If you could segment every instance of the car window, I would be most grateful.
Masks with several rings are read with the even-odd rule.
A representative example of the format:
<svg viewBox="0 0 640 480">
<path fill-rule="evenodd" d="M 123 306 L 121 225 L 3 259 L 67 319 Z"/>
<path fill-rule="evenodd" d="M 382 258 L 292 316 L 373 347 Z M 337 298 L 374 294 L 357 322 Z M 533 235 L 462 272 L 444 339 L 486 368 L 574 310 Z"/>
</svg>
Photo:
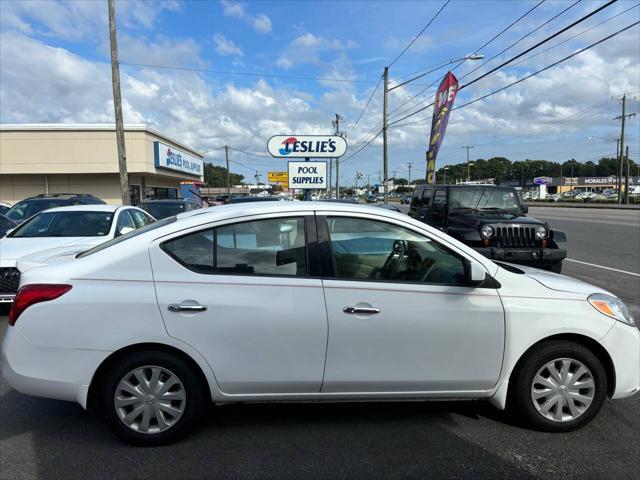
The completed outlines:
<svg viewBox="0 0 640 480">
<path fill-rule="evenodd" d="M 281 275 L 302 276 L 307 274 L 306 248 L 304 224 L 304 218 L 278 218 L 240 223 L 219 227 L 215 229 L 197 232 L 165 242 L 162 248 L 183 265 L 199 273 L 266 275 Z"/>
<path fill-rule="evenodd" d="M 432 190 L 430 189 L 426 189 L 423 191 L 422 198 L 422 206 L 424 207 L 428 207 L 430 203 L 431 199 Z"/>
<path fill-rule="evenodd" d="M 431 284 L 466 285 L 467 279 L 464 259 L 435 241 L 406 229 L 383 222 L 366 219 L 343 217 L 328 217 L 328 223 L 335 274 L 336 278 L 363 280 L 422 282 Z"/>
<path fill-rule="evenodd" d="M 134 230 L 137 228 L 128 210 L 122 210 L 119 215 L 116 226 L 116 236 L 121 235 L 122 228 L 128 227 Z"/>
<path fill-rule="evenodd" d="M 151 215 L 157 219 L 165 218 L 171 216 L 177 215 L 185 210 L 185 205 L 181 202 L 150 202 L 143 204 L 143 208 L 148 211 Z"/>
<path fill-rule="evenodd" d="M 439 189 L 435 191 L 433 199 L 433 209 L 436 210 L 442 211 L 446 210 L 447 198 L 447 194 L 446 190 Z"/>
<path fill-rule="evenodd" d="M 23 223 L 8 236 L 13 237 L 80 237 L 107 236 L 111 228 L 113 216 L 113 212 L 96 212 L 69 211 L 65 212 L 42 212 Z"/>
<path fill-rule="evenodd" d="M 9 218 L 18 222 L 23 221 L 41 211 L 52 208 L 63 206 L 67 206 L 68 202 L 65 200 L 57 200 L 31 201 L 32 200 L 17 203 L 4 214 Z"/>
<path fill-rule="evenodd" d="M 143 226 L 152 221 L 150 217 L 139 210 L 129 209 L 128 211 L 130 214 L 135 224 L 136 228 L 139 228 Z"/>
</svg>

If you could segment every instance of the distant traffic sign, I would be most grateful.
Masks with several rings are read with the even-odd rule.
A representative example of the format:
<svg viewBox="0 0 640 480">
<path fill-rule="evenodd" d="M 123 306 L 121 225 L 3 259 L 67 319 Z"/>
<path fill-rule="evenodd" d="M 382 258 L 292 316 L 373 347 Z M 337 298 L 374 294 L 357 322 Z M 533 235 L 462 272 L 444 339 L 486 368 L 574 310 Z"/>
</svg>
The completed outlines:
<svg viewBox="0 0 640 480">
<path fill-rule="evenodd" d="M 268 182 L 273 183 L 280 183 L 284 184 L 288 183 L 288 172 L 284 171 L 285 172 L 268 172 Z"/>
</svg>

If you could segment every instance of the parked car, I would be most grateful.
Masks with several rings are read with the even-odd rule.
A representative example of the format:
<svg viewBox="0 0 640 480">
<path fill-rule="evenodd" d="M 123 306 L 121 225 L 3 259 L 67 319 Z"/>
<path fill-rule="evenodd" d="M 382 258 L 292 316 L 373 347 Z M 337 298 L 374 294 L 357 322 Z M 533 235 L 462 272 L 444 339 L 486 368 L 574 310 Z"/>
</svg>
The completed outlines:
<svg viewBox="0 0 640 480">
<path fill-rule="evenodd" d="M 507 405 L 530 426 L 551 432 L 567 432 L 584 426 L 596 416 L 607 398 L 626 398 L 640 391 L 640 332 L 623 301 L 599 287 L 541 270 L 496 263 L 439 230 L 399 213 L 365 206 L 321 203 L 284 202 L 225 206 L 179 214 L 110 241 L 78 255 L 24 273 L 2 345 L 3 373 L 9 385 L 24 393 L 80 403 L 83 408 L 96 408 L 117 435 L 135 444 L 152 445 L 170 442 L 196 426 L 207 403 L 251 402 L 434 399 L 483 399 L 503 410 Z"/>
<path fill-rule="evenodd" d="M 567 254 L 565 249 L 560 248 L 558 242 L 566 242 L 566 235 L 562 232 L 552 230 L 546 222 L 527 216 L 528 207 L 520 204 L 516 190 L 510 187 L 501 187 L 490 185 L 424 185 L 416 188 L 410 208 L 409 215 L 441 230 L 470 246 L 488 258 L 537 267 L 560 273 L 563 261 Z"/>
<path fill-rule="evenodd" d="M 141 207 L 155 218 L 159 220 L 165 218 L 176 215 L 183 212 L 200 209 L 200 205 L 192 199 L 160 199 L 156 200 L 146 200 L 142 202 Z"/>
<path fill-rule="evenodd" d="M 0 238 L 4 237 L 9 231 L 15 228 L 18 224 L 2 214 L 0 214 Z M 2 253 L 0 250 L 0 255 L 1 257 Z"/>
<path fill-rule="evenodd" d="M 21 273 L 25 269 L 41 265 L 47 258 L 59 253 L 77 253 L 146 225 L 156 220 L 139 208 L 108 205 L 78 205 L 76 206 L 55 208 L 40 212 L 18 226 L 5 237 L 0 239 L 0 303 L 9 303 L 13 301 L 17 291 Z M 18 265 L 19 260 L 24 266 Z"/>
<path fill-rule="evenodd" d="M 0 215 L 4 215 L 11 207 L 11 205 L 5 202 L 0 202 Z"/>
<path fill-rule="evenodd" d="M 412 194 L 403 194 L 400 199 L 400 203 L 403 204 L 410 204 L 412 196 Z"/>
<path fill-rule="evenodd" d="M 57 207 L 61 207 L 75 205 L 88 205 L 105 204 L 104 201 L 90 194 L 61 193 L 57 194 L 42 194 L 32 197 L 27 198 L 13 205 L 4 215 L 10 219 L 19 224 L 41 211 Z"/>
</svg>

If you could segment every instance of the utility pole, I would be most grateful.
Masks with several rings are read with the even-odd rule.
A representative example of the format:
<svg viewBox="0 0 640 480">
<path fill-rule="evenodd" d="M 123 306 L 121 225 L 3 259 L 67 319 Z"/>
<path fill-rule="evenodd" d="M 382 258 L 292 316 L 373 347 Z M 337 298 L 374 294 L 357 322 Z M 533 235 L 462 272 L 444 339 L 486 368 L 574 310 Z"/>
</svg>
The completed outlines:
<svg viewBox="0 0 640 480">
<path fill-rule="evenodd" d="M 259 180 L 261 176 L 256 169 L 256 172 L 254 176 L 254 177 L 256 181 L 256 187 L 260 186 L 259 185 Z"/>
<path fill-rule="evenodd" d="M 388 115 L 387 111 L 388 107 L 388 76 L 389 68 L 385 66 L 384 71 L 383 108 L 383 125 L 382 129 L 383 137 L 383 160 L 384 182 L 383 186 L 384 190 L 384 204 L 388 204 L 388 188 L 387 184 L 388 176 L 388 167 L 387 144 L 387 131 Z"/>
<path fill-rule="evenodd" d="M 367 195 L 371 194 L 370 193 L 370 174 L 367 174 Z"/>
<path fill-rule="evenodd" d="M 625 162 L 626 164 L 625 185 L 624 203 L 628 205 L 629 203 L 629 171 L 630 167 L 629 160 L 629 147 L 627 144 L 626 148 L 626 152 L 625 156 L 626 158 Z"/>
<path fill-rule="evenodd" d="M 120 79 L 116 30 L 115 7 L 114 0 L 108 0 L 109 31 L 110 37 L 110 46 L 113 98 L 114 104 L 116 135 L 121 196 L 122 205 L 129 205 L 131 202 L 129 192 L 129 186 L 126 159 L 126 151 L 124 133 L 120 84 Z"/>
<path fill-rule="evenodd" d="M 624 146 L 625 126 L 625 118 L 637 115 L 634 113 L 630 114 L 626 114 L 626 94 L 624 94 L 621 100 L 622 110 L 622 114 L 614 119 L 618 119 L 621 120 L 621 132 L 619 144 L 618 165 L 617 171 L 618 171 L 617 179 L 618 195 L 617 194 L 618 203 L 622 203 L 622 177 L 624 173 L 624 157 L 625 150 Z"/>
<path fill-rule="evenodd" d="M 411 183 L 411 174 L 412 162 L 409 162 L 408 165 L 408 186 L 410 189 Z"/>
<path fill-rule="evenodd" d="M 340 121 L 344 119 L 337 112 L 335 115 L 335 120 L 332 121 L 332 124 L 335 128 L 335 135 L 340 135 Z M 339 158 L 337 157 L 335 158 L 336 168 L 336 198 L 339 198 Z"/>
<path fill-rule="evenodd" d="M 469 157 L 469 150 L 473 148 L 475 148 L 471 145 L 467 145 L 460 148 L 466 148 L 467 169 L 467 174 L 468 172 L 467 178 L 467 182 L 471 181 L 470 180 L 470 176 Z"/>
<path fill-rule="evenodd" d="M 225 151 L 226 165 L 227 172 L 226 173 L 226 187 L 227 201 L 229 200 L 230 196 L 230 181 L 229 160 L 229 146 L 225 145 L 224 147 Z"/>
</svg>

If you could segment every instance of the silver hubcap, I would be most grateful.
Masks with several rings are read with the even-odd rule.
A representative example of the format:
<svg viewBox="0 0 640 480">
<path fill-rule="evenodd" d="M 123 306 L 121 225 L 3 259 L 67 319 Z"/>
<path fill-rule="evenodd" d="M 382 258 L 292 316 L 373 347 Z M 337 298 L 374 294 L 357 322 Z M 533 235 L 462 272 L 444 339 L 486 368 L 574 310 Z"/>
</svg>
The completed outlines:
<svg viewBox="0 0 640 480">
<path fill-rule="evenodd" d="M 177 376 L 167 369 L 157 366 L 144 366 L 135 369 L 125 375 L 118 384 L 114 398 L 114 406 L 119 417 L 126 426 L 139 433 L 153 434 L 162 432 L 170 428 L 178 422 L 184 411 L 186 403 L 186 394 L 183 384 Z"/>
<path fill-rule="evenodd" d="M 531 385 L 531 397 L 534 405 L 539 413 L 547 419 L 558 422 L 572 421 L 582 415 L 589 407 L 594 399 L 595 391 L 595 383 L 591 372 L 585 365 L 575 359 L 565 358 L 559 358 L 545 364 L 536 374 Z"/>
</svg>

